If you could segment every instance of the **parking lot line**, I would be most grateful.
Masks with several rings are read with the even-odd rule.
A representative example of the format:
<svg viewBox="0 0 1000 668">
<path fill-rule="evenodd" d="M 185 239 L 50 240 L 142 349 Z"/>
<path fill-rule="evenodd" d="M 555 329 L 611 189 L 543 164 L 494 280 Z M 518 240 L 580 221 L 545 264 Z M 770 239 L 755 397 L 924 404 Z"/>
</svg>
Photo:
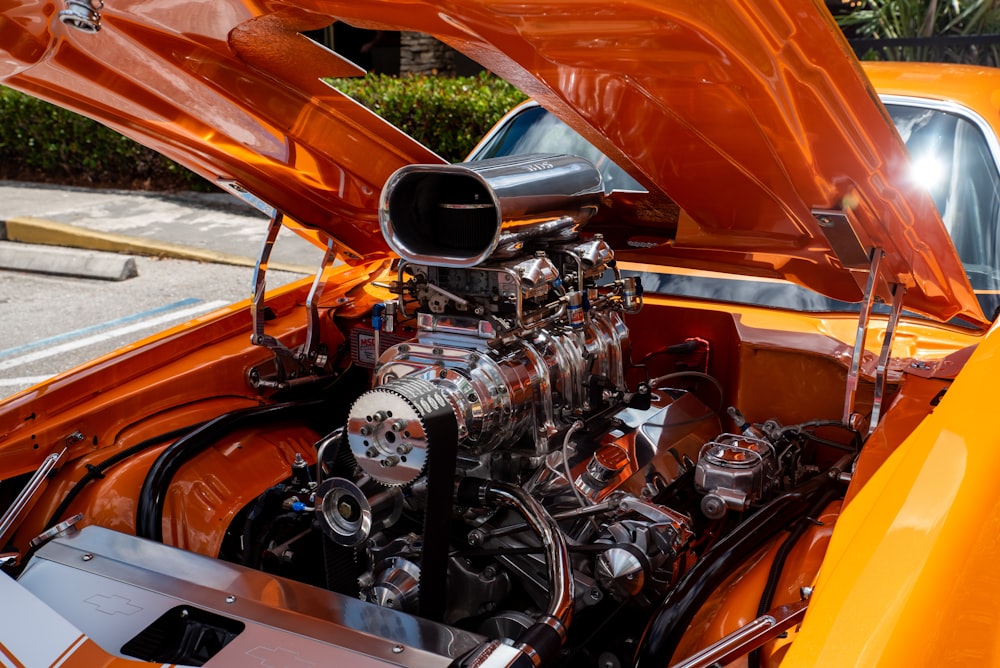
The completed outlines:
<svg viewBox="0 0 1000 668">
<path fill-rule="evenodd" d="M 34 376 L 26 376 L 11 378 L 0 378 L 0 387 L 18 387 L 23 386 L 28 387 L 42 382 L 52 377 L 52 374 L 48 375 Z"/>
<path fill-rule="evenodd" d="M 145 311 L 63 333 L 0 351 L 0 359 L 21 354 L 27 351 L 45 347 L 92 333 L 111 328 L 177 309 L 193 305 L 202 302 L 197 298 L 188 298 L 177 302 Z"/>
<path fill-rule="evenodd" d="M 108 339 L 123 336 L 171 322 L 187 319 L 222 307 L 228 304 L 224 299 L 202 303 L 197 298 L 186 308 L 178 308 L 178 305 L 191 303 L 191 299 L 107 322 L 10 349 L 0 352 L 0 371 L 31 363 L 42 359 L 102 342 Z M 86 334 L 94 331 L 100 332 L 87 336 Z M 68 338 L 73 338 L 63 343 L 58 343 Z"/>
</svg>

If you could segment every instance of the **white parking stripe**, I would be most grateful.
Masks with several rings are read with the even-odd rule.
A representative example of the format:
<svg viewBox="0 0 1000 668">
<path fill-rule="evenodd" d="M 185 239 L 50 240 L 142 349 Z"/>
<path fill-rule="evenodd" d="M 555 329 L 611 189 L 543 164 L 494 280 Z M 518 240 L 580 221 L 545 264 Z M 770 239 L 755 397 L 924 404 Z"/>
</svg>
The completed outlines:
<svg viewBox="0 0 1000 668">
<path fill-rule="evenodd" d="M 37 384 L 49 379 L 53 375 L 44 375 L 40 376 L 26 376 L 11 378 L 0 378 L 0 387 L 21 386 L 29 386 Z"/>
<path fill-rule="evenodd" d="M 0 371 L 20 366 L 53 356 L 102 342 L 108 339 L 123 336 L 174 321 L 181 321 L 226 306 L 228 302 L 219 300 L 176 311 L 89 336 L 83 338 L 0 361 Z"/>
</svg>

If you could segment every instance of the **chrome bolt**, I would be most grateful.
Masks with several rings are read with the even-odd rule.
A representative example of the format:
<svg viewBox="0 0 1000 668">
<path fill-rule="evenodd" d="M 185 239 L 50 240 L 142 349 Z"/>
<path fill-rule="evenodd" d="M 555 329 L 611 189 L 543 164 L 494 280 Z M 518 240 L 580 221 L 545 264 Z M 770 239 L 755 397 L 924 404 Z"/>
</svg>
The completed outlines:
<svg viewBox="0 0 1000 668">
<path fill-rule="evenodd" d="M 82 555 L 82 560 L 86 562 L 91 560 L 94 558 L 94 554 L 89 553 Z"/>
<path fill-rule="evenodd" d="M 800 596 L 802 600 L 806 600 L 810 599 L 813 593 L 814 588 L 809 586 L 801 586 L 800 589 Z"/>
<path fill-rule="evenodd" d="M 226 597 L 225 602 L 227 604 L 231 604 L 235 603 L 237 599 L 234 595 L 230 595 Z"/>
<path fill-rule="evenodd" d="M 397 644 L 392 647 L 392 652 L 395 654 L 399 654 L 403 652 L 405 648 L 401 645 Z"/>
<path fill-rule="evenodd" d="M 397 466 L 401 461 L 399 456 L 394 455 L 390 455 L 383 459 L 381 463 L 382 466 L 387 468 Z"/>
</svg>

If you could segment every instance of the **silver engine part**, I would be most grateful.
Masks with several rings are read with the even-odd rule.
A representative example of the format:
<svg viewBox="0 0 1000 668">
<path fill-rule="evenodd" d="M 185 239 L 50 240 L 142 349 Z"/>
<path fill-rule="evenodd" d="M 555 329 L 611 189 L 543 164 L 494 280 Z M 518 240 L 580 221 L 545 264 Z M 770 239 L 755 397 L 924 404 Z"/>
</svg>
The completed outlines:
<svg viewBox="0 0 1000 668">
<path fill-rule="evenodd" d="M 383 190 L 380 203 L 380 223 L 383 234 L 392 249 L 409 262 L 447 267 L 470 267 L 483 263 L 497 251 L 518 255 L 526 240 L 541 236 L 549 237 L 554 229 L 565 229 L 586 222 L 596 211 L 604 194 L 600 172 L 588 161 L 573 155 L 533 155 L 506 157 L 454 165 L 412 165 L 401 168 L 390 177 Z"/>
<path fill-rule="evenodd" d="M 711 519 L 720 519 L 729 510 L 741 512 L 747 509 L 751 504 L 764 498 L 773 485 L 777 467 L 777 457 L 774 446 L 769 440 L 745 435 L 723 434 L 717 440 L 707 443 L 702 447 L 695 470 L 694 479 L 695 487 L 704 494 L 701 503 L 701 509 L 705 516 Z"/>
<path fill-rule="evenodd" d="M 350 412 L 346 431 L 352 453 L 364 472 L 386 485 L 406 485 L 418 479 L 427 463 L 427 450 L 434 447 L 433 423 L 444 410 L 454 422 L 463 455 L 476 457 L 503 446 L 542 456 L 553 449 L 553 437 L 574 422 L 616 401 L 624 393 L 628 335 L 620 312 L 636 312 L 642 304 L 634 279 L 623 279 L 614 268 L 613 253 L 600 235 L 580 240 L 576 228 L 595 212 L 602 193 L 599 172 L 588 162 L 577 157 L 544 155 L 509 158 L 470 165 L 406 167 L 391 177 L 383 194 L 382 227 L 391 246 L 403 257 L 394 289 L 399 295 L 396 313 L 401 320 L 413 317 L 406 307 L 416 300 L 417 337 L 388 349 L 377 360 L 372 390 L 358 398 Z"/>
</svg>

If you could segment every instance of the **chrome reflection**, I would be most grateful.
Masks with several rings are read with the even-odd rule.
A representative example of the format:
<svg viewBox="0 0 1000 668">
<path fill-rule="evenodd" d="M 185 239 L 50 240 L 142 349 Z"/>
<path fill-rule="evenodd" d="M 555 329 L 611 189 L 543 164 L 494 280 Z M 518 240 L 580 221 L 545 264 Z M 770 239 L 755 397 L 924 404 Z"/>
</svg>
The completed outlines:
<svg viewBox="0 0 1000 668">
<path fill-rule="evenodd" d="M 100 30 L 102 17 L 100 11 L 104 6 L 103 1 L 99 1 L 95 4 L 87 0 L 66 0 L 66 9 L 59 12 L 59 20 L 67 26 L 88 34 L 94 34 Z"/>
</svg>

